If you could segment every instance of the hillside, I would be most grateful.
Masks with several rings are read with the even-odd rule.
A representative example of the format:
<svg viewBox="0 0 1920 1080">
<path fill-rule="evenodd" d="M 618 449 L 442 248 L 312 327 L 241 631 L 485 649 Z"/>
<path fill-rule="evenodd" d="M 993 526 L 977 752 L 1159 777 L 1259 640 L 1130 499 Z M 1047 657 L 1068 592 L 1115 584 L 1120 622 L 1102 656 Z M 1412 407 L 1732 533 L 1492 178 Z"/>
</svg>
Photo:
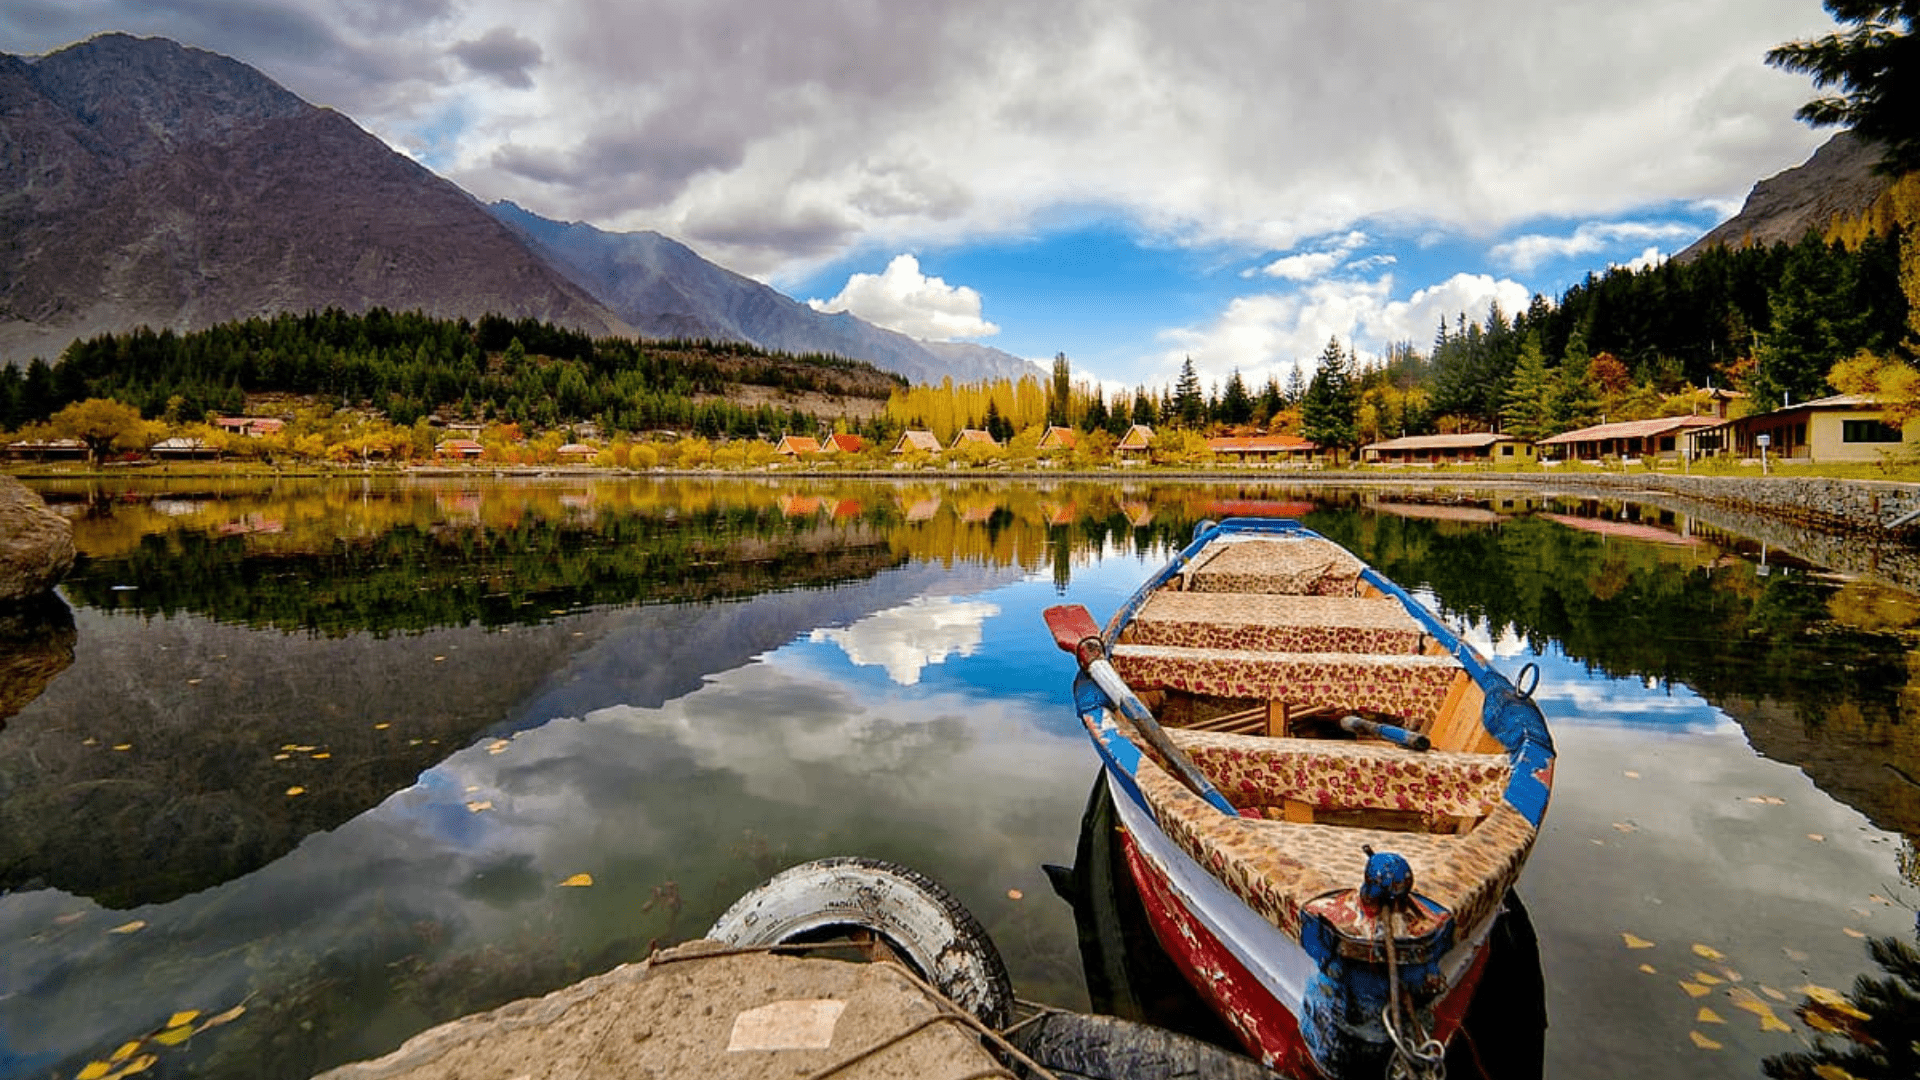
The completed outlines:
<svg viewBox="0 0 1920 1080">
<path fill-rule="evenodd" d="M 949 374 L 962 382 L 1043 374 L 1035 364 L 999 350 L 971 344 L 924 342 L 865 322 L 851 315 L 821 313 L 763 284 L 709 262 L 682 244 L 655 232 L 610 233 L 583 223 L 562 223 L 543 218 L 507 201 L 493 204 L 491 212 L 525 236 L 558 269 L 647 337 L 743 341 L 768 350 L 824 353 L 864 359 L 921 383 L 936 383 Z"/>
<path fill-rule="evenodd" d="M 0 57 L 0 137 L 14 149 L 0 160 L 0 357 L 56 356 L 71 338 L 140 325 L 185 330 L 252 316 L 333 307 L 357 311 L 377 305 L 450 316 L 493 313 L 541 319 L 596 334 L 629 332 L 605 307 L 543 262 L 466 193 L 389 148 L 340 114 L 307 104 L 253 69 L 230 59 L 161 40 L 107 34 L 39 58 Z"/>
<path fill-rule="evenodd" d="M 619 234 L 548 221 L 504 203 L 492 210 L 332 110 L 312 106 L 243 62 L 162 39 L 106 34 L 40 57 L 0 55 L 0 364 L 55 358 L 73 339 L 149 327 L 183 332 L 247 318 L 332 309 L 358 314 L 377 307 L 450 318 L 535 319 L 588 334 L 728 341 L 797 354 L 818 353 L 867 360 L 913 379 L 973 381 L 1040 373 L 1020 358 L 981 346 L 924 343 L 845 315 L 824 315 L 654 233 Z"/>
<path fill-rule="evenodd" d="M 1872 171 L 1881 151 L 1844 130 L 1825 143 L 1803 164 L 1756 183 L 1739 212 L 1675 256 L 1681 263 L 1697 258 L 1702 252 L 1719 247 L 1770 246 L 1777 243 L 1796 243 L 1810 231 L 1824 235 L 1838 221 L 1866 213 L 1891 186 L 1891 179 Z"/>
</svg>

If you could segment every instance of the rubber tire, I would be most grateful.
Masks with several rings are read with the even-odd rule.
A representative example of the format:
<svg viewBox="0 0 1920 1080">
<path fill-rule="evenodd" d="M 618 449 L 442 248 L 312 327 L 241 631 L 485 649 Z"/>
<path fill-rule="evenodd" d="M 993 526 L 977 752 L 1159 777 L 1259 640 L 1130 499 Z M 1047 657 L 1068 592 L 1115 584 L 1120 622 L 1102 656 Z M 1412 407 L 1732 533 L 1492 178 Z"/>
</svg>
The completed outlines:
<svg viewBox="0 0 1920 1080">
<path fill-rule="evenodd" d="M 737 946 L 769 946 L 832 938 L 836 933 L 862 928 L 879 936 L 953 1002 L 994 1029 L 1004 1028 L 1011 1020 L 1014 997 L 1005 964 L 993 942 L 974 916 L 942 886 L 914 870 L 884 861 L 857 857 L 833 857 L 795 865 L 742 896 L 715 922 L 706 937 Z"/>
<path fill-rule="evenodd" d="M 1277 1075 L 1252 1059 L 1207 1042 L 1147 1024 L 1100 1015 L 1059 1012 L 1044 1015 L 1008 1034 L 1009 1043 L 1063 1080 L 1188 1080 L 1202 1076 L 1211 1080 L 1278 1080 Z"/>
</svg>

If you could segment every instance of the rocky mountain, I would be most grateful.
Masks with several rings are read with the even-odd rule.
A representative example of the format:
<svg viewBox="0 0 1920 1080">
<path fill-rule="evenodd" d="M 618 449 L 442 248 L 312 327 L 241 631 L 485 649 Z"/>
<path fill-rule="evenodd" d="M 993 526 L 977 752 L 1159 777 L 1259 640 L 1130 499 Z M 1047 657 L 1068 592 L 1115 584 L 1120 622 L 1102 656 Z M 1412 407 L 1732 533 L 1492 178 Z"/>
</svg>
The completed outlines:
<svg viewBox="0 0 1920 1080">
<path fill-rule="evenodd" d="M 1890 186 L 1891 180 L 1872 171 L 1881 154 L 1880 149 L 1843 130 L 1822 146 L 1803 164 L 1756 183 L 1739 213 L 1709 232 L 1675 257 L 1683 262 L 1713 247 L 1797 242 L 1810 230 L 1825 231 L 1837 216 L 1856 216 L 1868 210 Z"/>
<path fill-rule="evenodd" d="M 617 234 L 547 221 L 513 207 L 489 208 L 332 110 L 312 106 L 245 63 L 162 39 L 106 34 L 43 56 L 0 55 L 0 363 L 55 357 L 75 337 L 147 326 L 185 331 L 250 316 L 333 307 L 357 312 L 375 306 L 453 317 L 492 314 L 540 319 L 594 334 L 716 338 L 796 353 L 834 353 L 927 381 L 1025 375 L 1038 369 L 1008 354 L 977 346 L 929 345 L 844 315 L 823 315 L 655 233 Z"/>
<path fill-rule="evenodd" d="M 967 343 L 927 342 L 869 324 L 849 314 L 824 314 L 763 284 L 705 260 L 683 244 L 655 232 L 612 233 L 581 223 L 563 223 L 543 218 L 507 201 L 492 205 L 495 215 L 521 233 L 561 271 L 645 336 L 744 341 L 766 349 L 796 353 L 819 352 L 863 359 L 917 382 L 936 383 L 949 374 L 959 381 L 1044 374 L 1033 363 L 999 350 Z"/>
<path fill-rule="evenodd" d="M 495 313 L 544 319 L 598 334 L 629 329 L 591 296 L 546 264 L 470 195 L 393 150 L 337 112 L 309 105 L 244 63 L 170 42 L 110 34 L 38 58 L 0 56 L 0 358 L 53 357 L 73 337 L 140 325 L 186 329 L 285 310 L 385 307 L 451 316 Z"/>
</svg>

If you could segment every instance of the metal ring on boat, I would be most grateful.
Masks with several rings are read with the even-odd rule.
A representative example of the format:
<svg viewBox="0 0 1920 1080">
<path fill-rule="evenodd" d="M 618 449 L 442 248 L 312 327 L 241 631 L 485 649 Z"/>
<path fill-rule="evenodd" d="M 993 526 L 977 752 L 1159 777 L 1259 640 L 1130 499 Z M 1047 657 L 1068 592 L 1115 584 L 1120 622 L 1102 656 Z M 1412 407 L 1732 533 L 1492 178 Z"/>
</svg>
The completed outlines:
<svg viewBox="0 0 1920 1080">
<path fill-rule="evenodd" d="M 1521 698 L 1530 699 L 1537 688 L 1541 671 L 1537 663 L 1529 661 L 1518 672 L 1514 681 L 1516 691 Z"/>
</svg>

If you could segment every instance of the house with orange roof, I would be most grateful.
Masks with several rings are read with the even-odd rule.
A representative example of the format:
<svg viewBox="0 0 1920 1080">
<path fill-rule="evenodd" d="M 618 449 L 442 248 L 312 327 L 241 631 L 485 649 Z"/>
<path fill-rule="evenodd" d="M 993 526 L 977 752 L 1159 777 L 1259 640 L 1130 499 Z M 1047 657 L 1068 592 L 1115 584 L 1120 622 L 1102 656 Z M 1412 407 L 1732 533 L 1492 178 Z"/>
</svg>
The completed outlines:
<svg viewBox="0 0 1920 1080">
<path fill-rule="evenodd" d="M 444 439 L 435 446 L 435 456 L 439 458 L 461 460 L 478 460 L 484 453 L 484 446 L 475 440 L 463 438 Z"/>
<path fill-rule="evenodd" d="M 948 450 L 956 450 L 965 445 L 983 445 L 993 447 L 999 447 L 1000 443 L 988 432 L 982 429 L 965 428 L 958 432 L 950 445 Z"/>
<path fill-rule="evenodd" d="M 1361 449 L 1362 460 L 1370 464 L 1427 466 L 1451 464 L 1507 464 L 1532 463 L 1536 455 L 1531 441 L 1500 433 L 1483 432 L 1401 437 L 1368 444 Z"/>
<path fill-rule="evenodd" d="M 812 437 L 789 435 L 783 435 L 774 451 L 776 455 L 797 459 L 802 456 L 819 454 L 822 449 L 818 440 Z"/>
<path fill-rule="evenodd" d="M 1688 431 L 1689 450 L 1695 457 L 1728 454 L 1748 459 L 1761 456 L 1763 446 L 1769 459 L 1807 462 L 1877 462 L 1896 454 L 1911 453 L 1920 438 L 1920 421 L 1909 421 L 1902 427 L 1885 423 L 1881 404 L 1867 395 L 1839 394 Z"/>
<path fill-rule="evenodd" d="M 1687 449 L 1689 434 L 1702 429 L 1722 426 L 1723 421 L 1711 416 L 1686 415 L 1600 424 L 1543 438 L 1536 444 L 1543 459 L 1597 461 L 1610 458 L 1633 459 L 1675 460 Z"/>
<path fill-rule="evenodd" d="M 1318 444 L 1298 436 L 1282 435 L 1254 435 L 1250 436 L 1217 436 L 1206 439 L 1209 449 L 1217 459 L 1246 464 L 1271 464 L 1304 467 L 1314 464 L 1320 451 Z"/>
<path fill-rule="evenodd" d="M 1036 448 L 1042 453 L 1053 451 L 1071 451 L 1077 446 L 1077 433 L 1071 428 L 1060 426 L 1049 426 L 1043 433 Z"/>
<path fill-rule="evenodd" d="M 834 433 L 821 442 L 820 449 L 822 453 L 838 453 L 857 454 L 863 452 L 867 446 L 866 440 L 857 434 Z"/>
</svg>

